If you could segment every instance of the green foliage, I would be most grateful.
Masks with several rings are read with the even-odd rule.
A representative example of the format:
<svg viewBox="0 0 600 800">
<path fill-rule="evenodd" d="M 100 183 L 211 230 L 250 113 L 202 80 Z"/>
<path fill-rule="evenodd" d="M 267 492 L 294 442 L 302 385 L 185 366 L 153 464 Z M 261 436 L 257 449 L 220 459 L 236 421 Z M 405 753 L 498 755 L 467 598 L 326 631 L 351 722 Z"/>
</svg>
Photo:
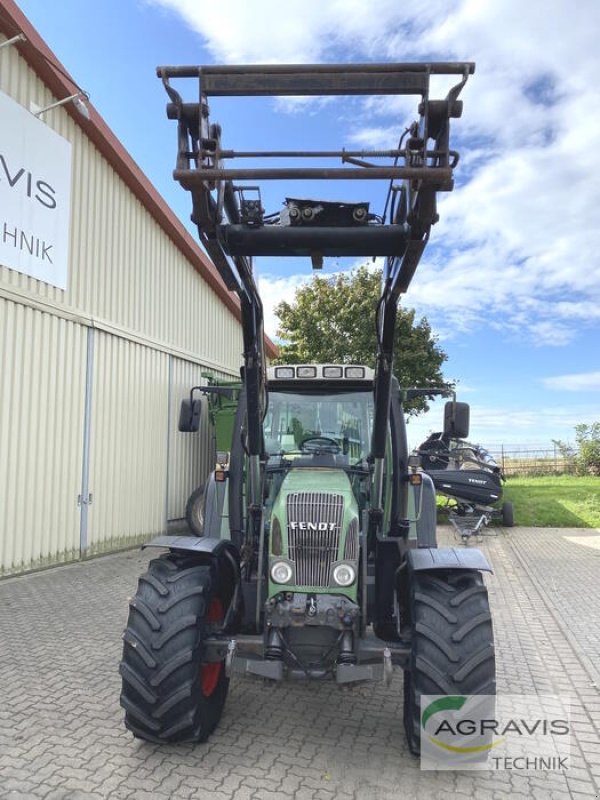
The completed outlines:
<svg viewBox="0 0 600 800">
<path fill-rule="evenodd" d="M 600 527 L 600 478 L 593 476 L 578 477 L 570 475 L 556 476 L 510 478 L 504 486 L 504 499 L 513 502 L 515 523 L 520 526 L 543 527 L 567 527 L 596 528 Z"/>
<path fill-rule="evenodd" d="M 577 470 L 579 474 L 587 474 L 600 475 L 600 422 L 595 422 L 590 425 L 580 424 L 575 426 L 576 440 L 578 447 L 578 455 L 576 459 Z"/>
<path fill-rule="evenodd" d="M 576 449 L 571 444 L 563 442 L 562 440 L 554 440 L 553 438 L 552 442 L 557 449 L 560 455 L 564 460 L 568 462 L 572 462 L 575 458 L 577 453 Z"/>
<path fill-rule="evenodd" d="M 575 426 L 577 448 L 575 448 L 559 440 L 553 440 L 563 457 L 572 461 L 575 465 L 578 475 L 600 475 L 600 422 L 595 422 L 589 425 L 583 423 Z"/>
<path fill-rule="evenodd" d="M 371 270 L 364 265 L 350 274 L 342 273 L 329 277 L 314 276 L 312 282 L 298 289 L 293 302 L 282 301 L 274 310 L 281 323 L 277 333 L 283 340 L 278 363 L 306 363 L 361 364 L 375 368 L 377 346 L 375 326 L 375 315 L 381 288 L 382 270 Z M 445 384 L 441 368 L 447 357 L 439 345 L 425 317 L 415 323 L 415 310 L 399 308 L 396 328 L 394 372 L 401 386 L 439 386 Z M 413 401 L 409 412 L 414 414 L 426 409 L 428 404 L 423 400 Z"/>
</svg>

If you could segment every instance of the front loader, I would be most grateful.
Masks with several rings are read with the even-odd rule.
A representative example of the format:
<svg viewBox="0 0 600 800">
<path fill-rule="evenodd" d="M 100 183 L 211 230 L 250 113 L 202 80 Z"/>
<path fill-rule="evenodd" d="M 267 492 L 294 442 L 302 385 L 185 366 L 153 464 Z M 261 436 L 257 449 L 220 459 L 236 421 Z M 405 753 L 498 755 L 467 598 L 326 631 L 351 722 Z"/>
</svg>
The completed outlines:
<svg viewBox="0 0 600 800">
<path fill-rule="evenodd" d="M 140 578 L 124 637 L 121 698 L 127 727 L 136 737 L 155 742 L 205 741 L 220 720 L 230 680 L 241 674 L 275 683 L 291 678 L 334 681 L 342 686 L 372 680 L 389 682 L 396 667 L 404 670 L 404 723 L 411 752 L 419 753 L 421 695 L 495 695 L 494 643 L 487 595 L 481 573 L 491 568 L 479 550 L 436 547 L 435 489 L 430 479 L 409 461 L 403 404 L 409 396 L 393 378 L 393 344 L 398 300 L 408 288 L 437 217 L 436 194 L 451 190 L 458 153 L 450 148 L 450 120 L 462 116 L 459 94 L 475 67 L 472 63 L 162 67 L 157 70 L 169 96 L 167 115 L 178 123 L 176 178 L 190 193 L 200 239 L 228 288 L 239 296 L 243 337 L 243 365 L 232 438 L 205 487 L 203 525 L 197 536 L 159 536 L 147 545 L 165 549 Z M 327 256 L 377 256 L 385 259 L 382 289 L 376 312 L 377 345 L 376 368 L 349 364 L 266 365 L 263 341 L 263 309 L 251 268 L 253 256 L 308 256 L 317 270 Z M 210 122 L 209 99 L 218 96 L 417 95 L 417 120 L 408 126 L 394 151 L 232 151 L 223 146 L 220 126 Z M 280 211 L 266 215 L 257 181 L 273 179 L 287 181 L 379 180 L 385 183 L 388 201 L 383 215 L 372 214 L 368 204 L 302 199 L 291 192 Z M 468 436 L 468 406 L 451 400 L 446 406 L 444 429 L 448 437 Z M 180 429 L 192 432 L 201 424 L 193 392 L 182 408 Z M 455 76 L 457 82 L 444 99 L 430 99 L 430 79 L 435 75 Z M 171 83 L 177 78 L 195 79 L 200 90 L 195 102 L 185 102 Z M 272 166 L 272 159 L 297 160 L 302 166 Z M 228 165 L 246 158 L 262 166 L 249 168 Z M 338 156 L 344 166 L 329 165 Z"/>
</svg>

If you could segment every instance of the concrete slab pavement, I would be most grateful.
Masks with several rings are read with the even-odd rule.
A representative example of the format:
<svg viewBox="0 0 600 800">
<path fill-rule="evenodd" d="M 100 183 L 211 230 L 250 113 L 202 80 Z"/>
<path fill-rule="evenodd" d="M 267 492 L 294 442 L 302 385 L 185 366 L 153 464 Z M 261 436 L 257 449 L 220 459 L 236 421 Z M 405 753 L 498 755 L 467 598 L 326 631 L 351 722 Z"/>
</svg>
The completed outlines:
<svg viewBox="0 0 600 800">
<path fill-rule="evenodd" d="M 119 705 L 121 637 L 127 614 L 127 598 L 134 593 L 138 576 L 154 553 L 131 551 L 0 582 L 0 798 L 116 798 L 126 799 L 207 798 L 214 800 L 322 800 L 460 797 L 492 798 L 592 798 L 600 796 L 600 546 L 600 531 L 516 528 L 485 536 L 479 545 L 494 566 L 494 574 L 487 579 L 495 627 L 499 691 L 518 693 L 561 693 L 571 695 L 575 736 L 571 769 L 568 773 L 516 772 L 423 772 L 406 747 L 402 723 L 402 674 L 397 674 L 389 688 L 372 684 L 342 691 L 334 685 L 296 683 L 273 687 L 252 679 L 236 678 L 232 683 L 223 720 L 207 744 L 162 747 L 137 741 L 124 729 Z M 452 540 L 452 532 L 444 529 L 441 539 Z"/>
</svg>

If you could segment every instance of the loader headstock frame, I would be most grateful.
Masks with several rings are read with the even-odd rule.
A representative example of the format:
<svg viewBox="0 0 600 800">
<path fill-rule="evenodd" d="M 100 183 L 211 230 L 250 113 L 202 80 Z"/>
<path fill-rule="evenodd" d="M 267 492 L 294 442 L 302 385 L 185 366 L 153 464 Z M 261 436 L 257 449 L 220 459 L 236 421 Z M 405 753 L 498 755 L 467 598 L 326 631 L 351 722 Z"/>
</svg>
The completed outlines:
<svg viewBox="0 0 600 800">
<path fill-rule="evenodd" d="M 177 159 L 173 177 L 192 194 L 192 220 L 197 224 L 200 239 L 228 287 L 240 296 L 244 345 L 244 375 L 248 407 L 248 450 L 250 461 L 250 508 L 258 521 L 260 505 L 260 458 L 264 456 L 261 427 L 264 389 L 263 309 L 252 274 L 252 257 L 264 255 L 308 255 L 317 269 L 325 256 L 382 256 L 386 258 L 382 292 L 377 311 L 378 351 L 375 385 L 376 405 L 371 455 L 374 466 L 374 517 L 381 504 L 383 462 L 390 407 L 394 331 L 398 298 L 408 288 L 427 242 L 431 226 L 437 221 L 436 198 L 439 191 L 451 191 L 458 153 L 450 148 L 450 119 L 462 116 L 462 104 L 458 96 L 476 67 L 471 61 L 440 63 L 417 63 L 158 67 L 157 72 L 170 98 L 166 114 L 178 123 Z M 209 97 L 347 96 L 410 95 L 418 96 L 418 119 L 407 127 L 394 150 L 285 150 L 236 151 L 223 147 L 220 125 L 210 122 Z M 386 220 L 388 202 L 383 217 L 358 213 L 349 223 L 347 209 L 332 223 L 313 224 L 311 217 L 295 225 L 289 218 L 265 219 L 258 182 L 262 180 L 346 180 L 377 180 L 385 182 L 391 209 Z M 436 75 L 457 76 L 457 82 L 443 99 L 430 99 L 430 78 Z M 198 102 L 185 102 L 170 81 L 181 78 L 198 80 Z M 273 158 L 291 160 L 340 158 L 342 166 L 273 166 Z M 247 158 L 260 159 L 267 163 L 253 170 L 228 164 Z M 258 191 L 258 200 L 244 202 L 244 190 Z M 252 186 L 239 187 L 234 181 L 250 181 Z M 378 158 L 392 161 L 383 165 L 374 163 Z"/>
<path fill-rule="evenodd" d="M 438 191 L 453 190 L 453 170 L 460 156 L 449 146 L 449 120 L 462 115 L 462 102 L 457 98 L 475 66 L 470 62 L 451 63 L 423 63 L 159 67 L 157 71 L 169 96 L 168 117 L 178 121 L 178 146 L 174 178 L 193 195 L 193 219 L 198 225 L 203 239 L 230 289 L 239 289 L 239 282 L 222 261 L 223 251 L 230 257 L 262 255 L 330 255 L 401 256 L 408 240 L 421 237 L 436 220 L 435 197 Z M 295 96 L 299 97 L 342 96 L 416 95 L 420 99 L 417 110 L 418 120 L 408 126 L 396 149 L 318 150 L 233 150 L 224 148 L 220 126 L 210 122 L 209 97 Z M 238 187 L 233 181 L 308 180 L 324 181 L 353 180 L 380 180 L 399 191 L 397 211 L 391 220 L 369 220 L 371 224 L 297 225 L 265 224 L 260 201 L 253 206 L 251 218 L 241 210 L 237 195 L 240 188 L 260 191 L 260 187 Z M 430 99 L 431 76 L 456 76 L 460 79 L 443 100 Z M 198 80 L 198 102 L 185 102 L 170 82 L 178 77 Z M 340 158 L 341 166 L 303 166 L 301 161 Z M 236 165 L 247 158 L 261 161 L 261 166 L 249 169 Z M 407 264 L 401 284 L 407 286 L 415 266 Z M 286 159 L 287 166 L 273 165 L 273 159 Z M 382 158 L 393 163 L 374 163 Z M 407 261 L 415 261 L 413 251 Z"/>
</svg>

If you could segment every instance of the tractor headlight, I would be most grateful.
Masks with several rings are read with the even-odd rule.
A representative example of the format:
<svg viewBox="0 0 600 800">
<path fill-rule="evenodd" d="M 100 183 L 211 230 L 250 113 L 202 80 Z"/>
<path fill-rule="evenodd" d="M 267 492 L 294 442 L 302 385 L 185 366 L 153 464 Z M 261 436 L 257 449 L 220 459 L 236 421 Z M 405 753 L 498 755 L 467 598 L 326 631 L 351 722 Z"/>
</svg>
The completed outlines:
<svg viewBox="0 0 600 800">
<path fill-rule="evenodd" d="M 347 587 L 353 584 L 356 579 L 356 572 L 353 566 L 347 563 L 343 563 L 336 566 L 333 571 L 333 580 L 338 586 Z"/>
<path fill-rule="evenodd" d="M 290 582 L 293 575 L 293 571 L 291 566 L 287 561 L 277 561 L 273 562 L 270 572 L 273 582 L 280 584 L 285 584 Z"/>
</svg>

